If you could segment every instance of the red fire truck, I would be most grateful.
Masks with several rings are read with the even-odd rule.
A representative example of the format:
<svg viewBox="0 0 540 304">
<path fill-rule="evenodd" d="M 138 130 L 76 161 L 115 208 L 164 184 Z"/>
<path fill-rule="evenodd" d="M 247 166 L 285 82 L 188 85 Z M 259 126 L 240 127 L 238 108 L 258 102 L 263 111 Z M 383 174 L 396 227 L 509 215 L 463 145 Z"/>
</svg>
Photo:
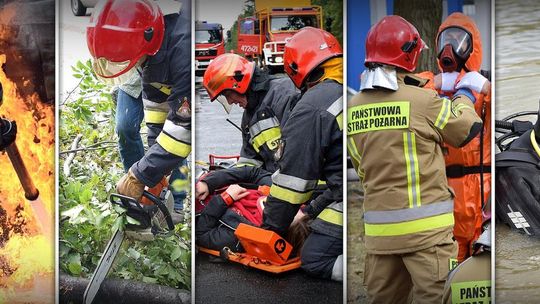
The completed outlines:
<svg viewBox="0 0 540 304">
<path fill-rule="evenodd" d="M 283 54 L 286 41 L 302 28 L 308 26 L 319 28 L 323 28 L 322 9 L 320 6 L 311 5 L 311 0 L 255 0 L 255 16 L 242 18 L 238 19 L 238 34 L 237 53 L 253 59 L 261 66 L 266 66 L 272 71 L 282 70 L 283 66 Z"/>
<path fill-rule="evenodd" d="M 205 21 L 197 21 L 195 26 L 196 32 L 195 39 L 195 72 L 196 76 L 203 76 L 204 73 L 210 62 L 216 57 L 222 54 L 225 52 L 223 36 L 223 28 L 221 24 L 215 23 L 208 23 Z"/>
</svg>

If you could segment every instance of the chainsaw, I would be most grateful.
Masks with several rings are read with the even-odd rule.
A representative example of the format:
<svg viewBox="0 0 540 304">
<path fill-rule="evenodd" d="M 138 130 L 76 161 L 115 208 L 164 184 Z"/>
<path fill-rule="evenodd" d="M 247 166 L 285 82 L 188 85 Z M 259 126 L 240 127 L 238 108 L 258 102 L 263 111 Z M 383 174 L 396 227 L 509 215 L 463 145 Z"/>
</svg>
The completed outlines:
<svg viewBox="0 0 540 304">
<path fill-rule="evenodd" d="M 130 197 L 118 194 L 111 194 L 110 199 L 111 203 L 125 209 L 126 215 L 137 221 L 137 223 L 128 223 L 124 229 L 118 229 L 114 232 L 103 253 L 84 293 L 83 302 L 89 304 L 93 302 L 118 253 L 124 239 L 126 237 L 142 241 L 151 241 L 158 237 L 166 237 L 174 234 L 175 222 L 180 222 L 182 219 L 173 219 L 169 210 L 173 210 L 174 200 L 172 193 L 165 186 L 159 195 L 155 195 L 148 191 L 143 191 L 143 197 L 153 204 L 144 204 Z"/>
</svg>

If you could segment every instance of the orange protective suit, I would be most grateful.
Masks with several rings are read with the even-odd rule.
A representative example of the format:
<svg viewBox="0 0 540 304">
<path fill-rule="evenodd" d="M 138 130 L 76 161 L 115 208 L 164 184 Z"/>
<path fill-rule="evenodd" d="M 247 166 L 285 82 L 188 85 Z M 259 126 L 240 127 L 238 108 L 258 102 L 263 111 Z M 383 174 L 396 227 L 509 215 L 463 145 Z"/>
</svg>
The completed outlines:
<svg viewBox="0 0 540 304">
<path fill-rule="evenodd" d="M 458 261 L 461 262 L 472 254 L 472 243 L 481 235 L 482 215 L 482 206 L 481 183 L 482 179 L 484 184 L 483 193 L 484 198 L 483 203 L 487 205 L 491 190 L 491 176 L 490 172 L 491 156 L 491 92 L 487 95 L 473 92 L 476 98 L 475 109 L 477 113 L 483 120 L 483 132 L 462 148 L 454 148 L 448 145 L 444 144 L 445 159 L 449 184 L 455 192 L 454 207 L 454 216 L 455 220 L 454 231 L 454 236 L 459 245 Z M 445 20 L 439 28 L 438 35 L 445 29 L 449 27 L 459 27 L 469 32 L 472 37 L 473 49 L 464 67 L 469 71 L 480 71 L 482 60 L 482 48 L 480 32 L 472 19 L 461 13 L 453 13 Z M 434 76 L 432 72 L 421 72 L 418 76 L 433 80 Z M 481 147 L 483 148 L 482 163 L 484 164 L 482 178 L 480 172 L 480 157 Z M 465 75 L 466 71 L 462 70 L 457 78 L 456 83 Z M 439 92 L 448 96 L 448 92 Z M 434 81 L 428 83 L 433 87 Z"/>
</svg>

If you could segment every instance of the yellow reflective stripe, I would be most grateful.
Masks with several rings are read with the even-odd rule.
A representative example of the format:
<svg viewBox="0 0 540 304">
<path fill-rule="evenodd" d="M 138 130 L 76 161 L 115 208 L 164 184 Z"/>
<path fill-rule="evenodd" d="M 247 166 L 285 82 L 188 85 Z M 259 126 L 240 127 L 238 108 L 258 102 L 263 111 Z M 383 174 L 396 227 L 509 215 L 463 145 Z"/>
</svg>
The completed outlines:
<svg viewBox="0 0 540 304">
<path fill-rule="evenodd" d="M 420 182 L 418 160 L 417 155 L 415 138 L 415 134 L 410 132 L 403 132 L 404 150 L 404 155 L 406 163 L 407 171 L 408 192 L 409 204 L 409 208 L 417 207 L 421 205 L 420 186 Z"/>
<path fill-rule="evenodd" d="M 281 187 L 276 184 L 272 184 L 270 191 L 270 195 L 276 198 L 281 200 L 286 201 L 292 204 L 300 204 L 304 203 L 309 200 L 313 192 L 314 191 L 304 192 L 298 192 Z"/>
<path fill-rule="evenodd" d="M 347 145 L 349 153 L 352 159 L 354 165 L 357 172 L 360 177 L 364 177 L 363 176 L 360 171 L 361 157 L 357 149 L 356 144 L 353 138 L 352 137 L 348 137 L 347 141 Z"/>
<path fill-rule="evenodd" d="M 453 213 L 447 213 L 436 216 L 411 221 L 387 224 L 365 224 L 365 232 L 366 236 L 397 236 L 411 234 L 429 230 L 451 226 L 454 224 L 454 220 Z"/>
<path fill-rule="evenodd" d="M 343 224 L 343 217 L 342 212 L 340 212 L 330 208 L 325 208 L 318 216 L 317 218 L 336 225 L 342 226 Z"/>
<path fill-rule="evenodd" d="M 244 167 L 246 166 L 253 167 L 257 166 L 255 164 L 247 163 L 237 163 L 233 166 L 236 167 Z"/>
<path fill-rule="evenodd" d="M 540 148 L 536 140 L 535 136 L 535 132 L 536 131 L 532 130 L 530 137 L 531 142 L 534 149 L 538 155 L 539 157 L 540 155 Z"/>
<path fill-rule="evenodd" d="M 409 127 L 410 109 L 410 105 L 409 101 L 394 101 L 392 102 L 387 102 L 362 105 L 356 106 L 348 109 L 348 127 L 347 131 L 348 135 L 354 135 L 354 134 L 374 131 L 396 129 L 404 129 Z"/>
<path fill-rule="evenodd" d="M 409 133 L 411 134 L 412 142 L 412 152 L 414 171 L 414 191 L 412 192 L 416 195 L 415 202 L 416 200 L 416 205 L 418 208 L 421 204 L 421 194 L 420 183 L 419 164 L 416 146 L 416 142 L 415 135 L 414 133 Z"/>
<path fill-rule="evenodd" d="M 262 166 L 264 163 L 261 161 L 244 157 L 240 157 L 235 165 L 235 167 L 251 166 L 256 167 L 254 166 L 258 167 Z"/>
<path fill-rule="evenodd" d="M 336 119 L 340 130 L 343 130 L 343 115 L 341 112 L 340 114 L 336 116 Z"/>
<path fill-rule="evenodd" d="M 435 126 L 440 129 L 444 129 L 445 125 L 446 125 L 450 117 L 451 111 L 451 106 L 452 104 L 450 100 L 446 98 L 443 98 L 443 104 L 437 118 L 435 122 Z"/>
<path fill-rule="evenodd" d="M 146 123 L 163 124 L 165 121 L 167 117 L 168 112 L 159 111 L 155 111 L 146 109 L 145 111 L 144 109 L 144 118 Z"/>
<path fill-rule="evenodd" d="M 328 183 L 326 181 L 322 180 L 318 180 L 317 185 L 325 185 Z"/>
<path fill-rule="evenodd" d="M 164 85 L 157 83 L 150 83 L 151 86 L 157 89 L 163 93 L 167 95 L 171 95 L 171 87 L 169 86 Z"/>
<path fill-rule="evenodd" d="M 260 133 L 252 139 L 252 144 L 254 148 L 257 152 L 259 152 L 262 145 L 266 143 L 268 147 L 272 150 L 276 148 L 278 144 L 277 140 L 281 138 L 281 132 L 279 127 L 275 127 L 266 130 Z"/>
<path fill-rule="evenodd" d="M 191 145 L 178 141 L 163 132 L 161 132 L 157 138 L 157 142 L 168 152 L 180 157 L 186 158 L 190 153 L 191 151 Z"/>
</svg>

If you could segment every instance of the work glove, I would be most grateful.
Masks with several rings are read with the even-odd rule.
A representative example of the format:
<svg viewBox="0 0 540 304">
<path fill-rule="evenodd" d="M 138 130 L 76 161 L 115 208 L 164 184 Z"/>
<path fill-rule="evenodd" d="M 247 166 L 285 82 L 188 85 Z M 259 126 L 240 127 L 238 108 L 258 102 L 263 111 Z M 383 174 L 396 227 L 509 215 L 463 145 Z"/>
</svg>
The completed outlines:
<svg viewBox="0 0 540 304">
<path fill-rule="evenodd" d="M 3 119 L 0 119 L 0 150 L 3 150 L 15 141 L 16 137 L 17 129 L 16 122 Z"/>
<path fill-rule="evenodd" d="M 456 90 L 455 86 L 456 82 L 457 79 L 460 73 L 458 72 L 445 72 L 440 74 L 441 80 L 441 88 L 440 86 L 441 91 L 450 92 L 455 92 Z"/>
<path fill-rule="evenodd" d="M 475 71 L 469 72 L 465 74 L 457 84 L 456 87 L 457 90 L 464 88 L 469 89 L 475 92 L 485 94 L 489 93 L 489 81 L 483 76 L 479 73 Z"/>
<path fill-rule="evenodd" d="M 117 186 L 117 191 L 118 193 L 132 198 L 138 201 L 140 201 L 142 197 L 145 186 L 140 180 L 139 181 L 130 168 L 127 174 L 126 174 L 118 181 Z"/>
</svg>

